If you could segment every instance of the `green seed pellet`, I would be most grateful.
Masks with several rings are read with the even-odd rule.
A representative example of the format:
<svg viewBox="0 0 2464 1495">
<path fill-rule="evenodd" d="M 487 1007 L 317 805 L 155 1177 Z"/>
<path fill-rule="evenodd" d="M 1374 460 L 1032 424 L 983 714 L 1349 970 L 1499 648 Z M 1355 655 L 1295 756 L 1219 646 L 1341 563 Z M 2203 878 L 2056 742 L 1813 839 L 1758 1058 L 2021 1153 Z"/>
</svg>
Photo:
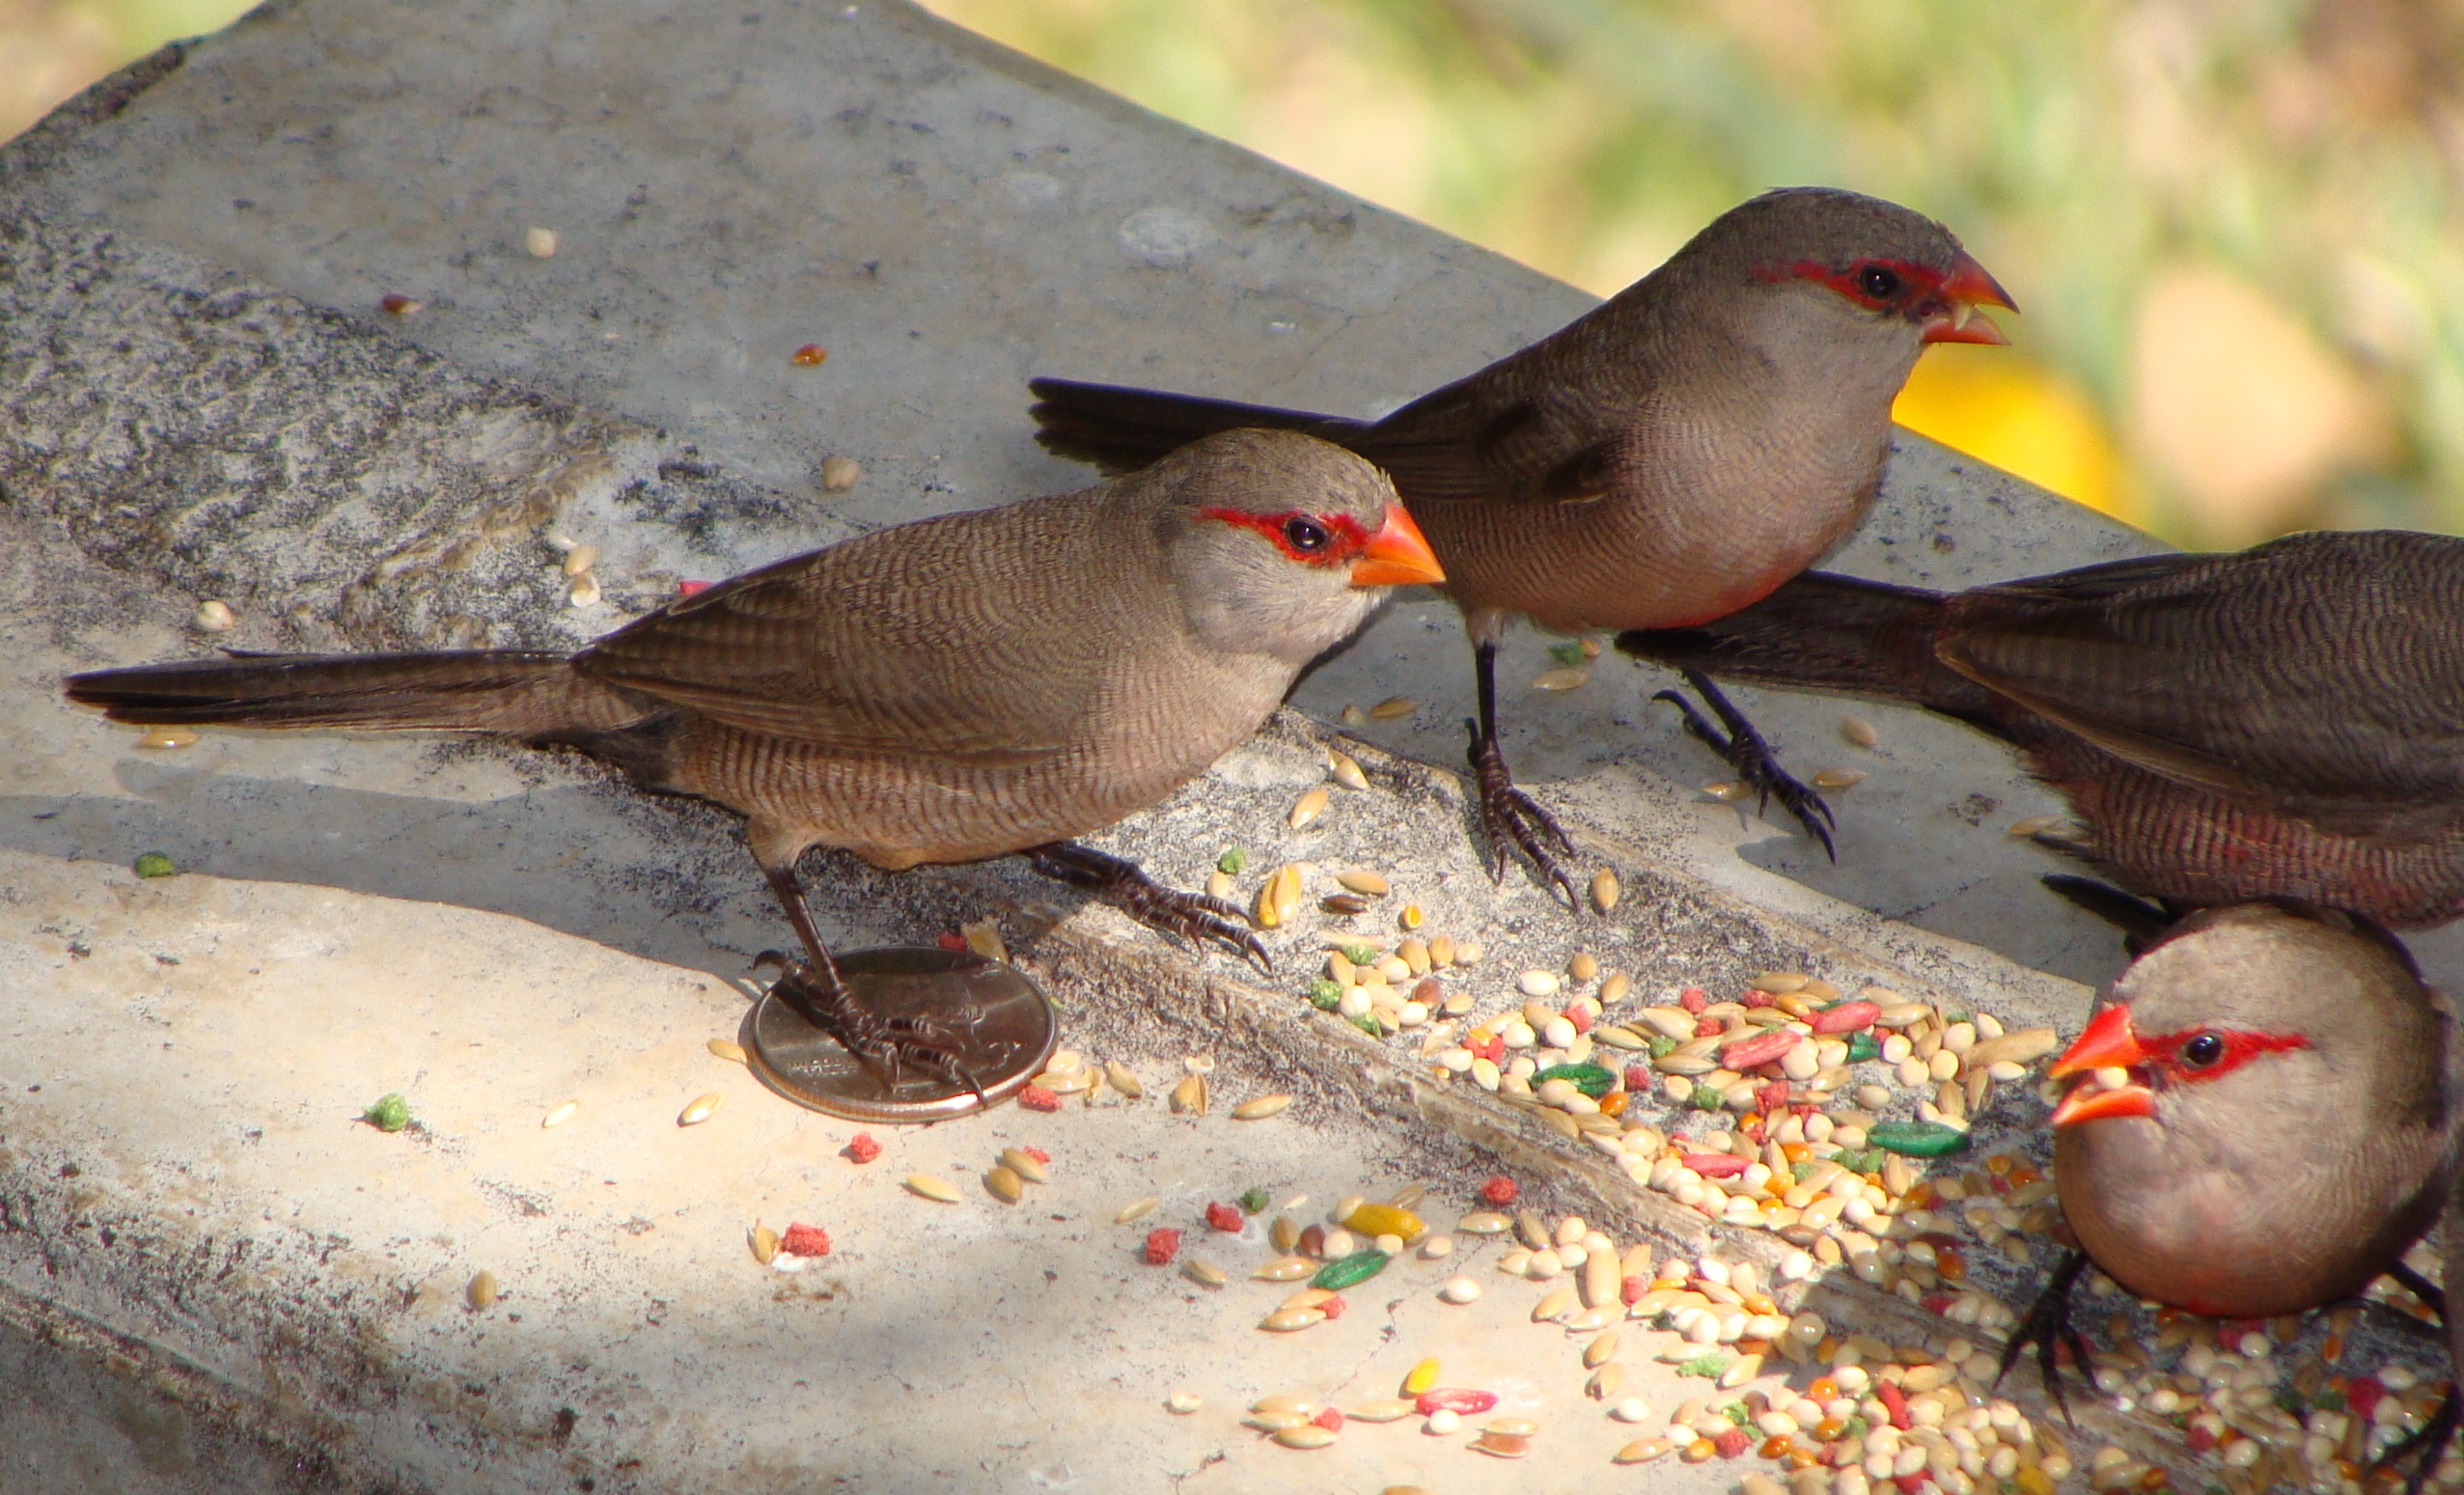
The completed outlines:
<svg viewBox="0 0 2464 1495">
<path fill-rule="evenodd" d="M 1917 1121 L 1888 1121 L 1875 1124 L 1868 1138 L 1876 1148 L 1909 1156 L 1933 1158 L 1966 1150 L 1970 1141 L 1968 1133 L 1958 1128 L 1932 1122 Z"/>
<path fill-rule="evenodd" d="M 1596 1100 L 1616 1087 L 1617 1076 L 1606 1067 L 1586 1064 L 1567 1064 L 1549 1066 L 1531 1076 L 1534 1088 L 1551 1079 L 1566 1079 L 1587 1096 Z"/>
<path fill-rule="evenodd" d="M 1370 1247 L 1327 1263 L 1311 1278 L 1311 1286 L 1316 1288 L 1339 1291 L 1355 1286 L 1379 1274 L 1392 1260 L 1387 1253 Z"/>
<path fill-rule="evenodd" d="M 406 1098 L 401 1093 L 390 1093 L 370 1105 L 362 1118 L 381 1131 L 390 1133 L 401 1131 L 410 1121 L 410 1113 Z"/>
<path fill-rule="evenodd" d="M 140 878 L 160 878 L 175 875 L 178 870 L 172 859 L 165 853 L 151 851 L 138 855 L 133 864 L 133 872 Z"/>
</svg>

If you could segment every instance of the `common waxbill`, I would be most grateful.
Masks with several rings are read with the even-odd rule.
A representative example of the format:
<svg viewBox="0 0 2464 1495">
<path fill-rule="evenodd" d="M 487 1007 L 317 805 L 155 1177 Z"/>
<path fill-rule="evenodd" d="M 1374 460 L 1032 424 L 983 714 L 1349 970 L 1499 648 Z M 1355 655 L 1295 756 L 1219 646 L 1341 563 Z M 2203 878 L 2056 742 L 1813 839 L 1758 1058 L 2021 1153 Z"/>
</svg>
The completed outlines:
<svg viewBox="0 0 2464 1495">
<path fill-rule="evenodd" d="M 1074 492 L 890 527 L 759 568 L 665 606 L 573 654 L 501 650 L 362 656 L 236 656 L 80 674 L 67 680 L 69 697 L 130 723 L 466 731 L 577 749 L 620 766 L 646 789 L 710 798 L 747 816 L 750 847 L 799 934 L 808 961 L 787 975 L 825 1013 L 848 1003 L 794 872 L 809 847 L 844 847 L 887 870 L 1025 851 L 1041 872 L 1097 890 L 1150 925 L 1266 958 L 1233 905 L 1156 886 L 1131 864 L 1070 842 L 1158 801 L 1259 728 L 1310 660 L 1354 632 L 1387 587 L 1440 580 L 1442 570 L 1387 480 L 1361 457 L 1296 432 L 1246 430 L 1211 437 L 1137 475 Z"/>
<path fill-rule="evenodd" d="M 1966 721 L 2019 747 L 2031 771 L 2064 793 L 2085 834 L 2064 844 L 2134 892 L 2189 906 L 2282 896 L 2350 909 L 2395 927 L 2435 926 L 2464 910 L 2464 539 L 2392 531 L 2302 534 L 2229 555 L 2170 554 L 2121 561 L 1951 595 L 1812 572 L 1750 608 L 1696 628 L 1621 635 L 1618 647 L 1642 657 L 1720 677 L 1846 693 L 1915 705 Z"/>
<path fill-rule="evenodd" d="M 1769 192 L 1724 213 L 1650 275 L 1549 337 L 1371 422 L 1047 377 L 1033 382 L 1040 440 L 1051 450 L 1118 470 L 1135 467 L 1204 433 L 1241 425 L 1301 429 L 1362 453 L 1389 472 L 1426 531 L 1476 649 L 1479 715 L 1469 751 L 1498 876 L 1513 843 L 1571 903 L 1574 889 L 1546 847 L 1570 847 L 1551 817 L 1511 783 L 1496 735 L 1495 654 L 1506 619 L 1518 613 L 1560 632 L 1679 626 L 1720 617 L 1756 600 L 1827 552 L 1864 514 L 1877 490 L 1890 441 L 1892 402 L 1927 343 L 2006 341 L 1977 306 L 2013 303 L 1946 228 L 1907 208 L 1842 190 L 1799 188 Z M 1714 686 L 1692 679 L 1732 729 L 1723 735 L 1688 708 L 1688 723 L 1830 845 L 1819 797 L 1785 774 Z"/>
<path fill-rule="evenodd" d="M 2116 980 L 2101 1010 L 2048 1072 L 2071 1086 L 2054 1112 L 2054 1173 L 2065 1217 L 2087 1258 L 2136 1295 L 2202 1315 L 2247 1319 L 2300 1313 L 2353 1294 L 2397 1263 L 2447 1205 L 2464 1140 L 2464 1055 L 2449 1000 L 2426 985 L 2407 951 L 2375 924 L 2308 904 L 2256 902 L 2206 909 L 2178 922 Z M 2005 1353 L 2005 1369 L 2033 1341 L 2053 1391 L 2053 1343 L 2066 1336 L 2062 1304 L 2081 1262 L 2068 1260 Z"/>
</svg>

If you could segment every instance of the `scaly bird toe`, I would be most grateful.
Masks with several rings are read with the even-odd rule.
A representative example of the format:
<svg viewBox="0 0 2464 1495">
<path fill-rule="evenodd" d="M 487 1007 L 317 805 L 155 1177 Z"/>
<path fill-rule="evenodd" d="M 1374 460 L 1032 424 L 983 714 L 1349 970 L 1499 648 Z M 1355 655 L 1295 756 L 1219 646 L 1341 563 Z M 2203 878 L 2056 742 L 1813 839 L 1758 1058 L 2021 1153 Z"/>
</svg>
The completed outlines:
<svg viewBox="0 0 2464 1495">
<path fill-rule="evenodd" d="M 1833 834 L 1837 819 L 1819 792 L 1786 771 L 1763 736 L 1706 676 L 1687 670 L 1684 678 L 1719 716 L 1728 730 L 1715 726 L 1681 693 L 1672 688 L 1656 692 L 1653 699 L 1675 705 L 1683 716 L 1685 730 L 1731 764 L 1744 784 L 1758 795 L 1758 813 L 1761 813 L 1775 797 L 1823 847 L 1831 862 L 1838 862 Z"/>
<path fill-rule="evenodd" d="M 1551 852 L 1551 846 L 1571 856 L 1576 849 L 1561 823 L 1513 781 L 1495 736 L 1482 734 L 1476 722 L 1465 722 L 1473 736 L 1467 757 L 1476 779 L 1482 830 L 1491 852 L 1493 880 L 1502 883 L 1509 858 L 1509 845 L 1518 849 L 1530 860 L 1543 887 L 1563 898 L 1570 909 L 1580 913 L 1580 900 L 1573 882 Z"/>
</svg>

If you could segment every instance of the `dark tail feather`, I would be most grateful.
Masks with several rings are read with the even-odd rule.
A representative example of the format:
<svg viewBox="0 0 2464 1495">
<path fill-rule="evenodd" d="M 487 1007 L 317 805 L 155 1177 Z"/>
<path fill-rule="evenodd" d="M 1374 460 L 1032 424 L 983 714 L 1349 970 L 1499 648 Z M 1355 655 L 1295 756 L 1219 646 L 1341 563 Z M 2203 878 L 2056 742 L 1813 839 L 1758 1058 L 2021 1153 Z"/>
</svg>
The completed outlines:
<svg viewBox="0 0 2464 1495">
<path fill-rule="evenodd" d="M 1296 429 L 1346 446 L 1367 423 L 1305 412 L 1127 387 L 1038 377 L 1029 385 L 1038 401 L 1029 412 L 1038 426 L 1038 441 L 1056 455 L 1095 464 L 1109 474 L 1138 469 L 1197 439 L 1225 430 L 1253 428 Z"/>
<path fill-rule="evenodd" d="M 539 740 L 631 726 L 654 713 L 638 700 L 579 676 L 564 654 L 511 650 L 373 655 L 237 655 L 80 674 L 65 681 L 69 700 L 101 707 L 112 720 L 142 724 L 483 731 Z"/>
<path fill-rule="evenodd" d="M 1992 694 L 1945 666 L 1934 655 L 1934 638 L 1948 599 L 1945 594 L 1809 571 L 1741 611 L 1693 628 L 1626 631 L 1616 639 L 1620 650 L 1639 657 L 1720 678 L 1829 691 L 1913 705 L 1991 727 Z"/>
</svg>

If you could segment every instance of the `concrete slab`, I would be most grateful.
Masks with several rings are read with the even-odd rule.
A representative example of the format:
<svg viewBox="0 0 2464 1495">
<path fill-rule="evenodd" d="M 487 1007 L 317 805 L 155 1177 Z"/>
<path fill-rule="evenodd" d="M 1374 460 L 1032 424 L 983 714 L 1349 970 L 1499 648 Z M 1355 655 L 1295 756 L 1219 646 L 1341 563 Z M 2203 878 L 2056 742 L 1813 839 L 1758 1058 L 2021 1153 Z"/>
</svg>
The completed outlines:
<svg viewBox="0 0 2464 1495">
<path fill-rule="evenodd" d="M 742 1014 L 741 972 L 778 924 L 727 815 L 644 799 L 578 762 L 447 743 L 222 734 L 164 754 L 57 702 L 62 671 L 196 651 L 195 604 L 224 596 L 242 621 L 222 642 L 263 648 L 580 642 L 673 591 L 881 522 L 1080 482 L 1026 439 L 1023 380 L 1037 371 L 1153 380 L 1365 411 L 1504 352 L 1581 310 L 1579 294 L 1048 73 L 900 4 L 747 6 L 717 21 L 627 3 L 429 11 L 311 0 L 105 84 L 0 159 L 0 1375 L 45 1398 L 42 1468 L 91 1479 L 381 1489 L 1094 1488 L 1363 1488 L 1414 1477 L 1453 1489 L 1530 1488 L 1537 1466 L 1488 1461 L 1397 1425 L 1307 1455 L 1259 1446 L 1233 1417 L 1256 1390 L 1366 1398 L 1426 1352 L 1507 1387 L 1546 1425 L 1547 1463 L 1595 1479 L 1615 1442 L 1559 1333 L 1528 1326 L 1529 1287 L 1455 1311 L 1431 1301 L 1435 1266 L 1400 1265 L 1343 1320 L 1286 1341 L 1253 1330 L 1267 1289 L 1240 1282 L 1217 1294 L 1132 1261 L 1119 1204 L 1150 1194 L 1172 1224 L 1252 1183 L 1317 1201 L 1426 1180 L 1445 1221 L 1500 1167 L 1628 1240 L 1696 1247 L 1709 1229 L 1525 1111 L 1432 1077 L 1411 1039 L 1374 1042 L 1300 1001 L 1321 923 L 1280 934 L 1275 983 L 1184 954 L 1004 864 L 890 877 L 821 858 L 820 918 L 843 943 L 922 939 L 988 913 L 1066 1008 L 1071 1043 L 1129 1062 L 1157 1089 L 1192 1055 L 1212 1058 L 1218 1093 L 1300 1095 L 1275 1122 L 1170 1117 L 1153 1098 L 1036 1121 L 1019 1112 L 901 1136 L 869 1171 L 838 1156 L 849 1129 L 786 1108 L 703 1051 Z M 1589 946 L 1653 996 L 1789 968 L 2066 1027 L 2087 992 L 1985 949 L 2089 977 L 2115 961 L 2111 939 L 2039 899 L 2001 824 L 2041 805 L 1997 752 L 1952 729 L 1886 713 L 1869 781 L 1844 799 L 1841 868 L 1808 870 L 1799 844 L 1701 801 L 1684 741 L 1641 707 L 1656 681 L 1620 664 L 1570 697 L 1517 702 L 1514 753 L 1630 890 L 1613 918 L 1572 923 L 1518 876 L 1493 888 L 1476 862 L 1452 764 L 1469 679 L 1452 620 L 1407 601 L 1300 690 L 1311 715 L 1404 693 L 1426 704 L 1359 749 L 1374 783 L 1304 833 L 1284 829 L 1289 800 L 1322 773 L 1327 737 L 1297 714 L 1106 843 L 1186 884 L 1234 844 L 1273 861 L 1372 865 L 1489 955 L 1459 982 L 1488 1013 L 1512 1003 L 1511 974 Z M 1849 566 L 1944 584 L 2052 568 L 2146 543 L 1910 438 Z M 765 1275 L 744 1247 L 754 1219 L 825 1223 L 842 1246 L 816 1273 Z M 1945 1327 L 1839 1273 L 1809 1301 L 1912 1343 Z M 1011 1140 L 1052 1149 L 1056 1182 L 1011 1208 L 970 1181 Z M 605 600 L 570 608 L 553 568 L 559 535 L 601 545 Z M 1801 752 L 1836 752 L 1837 704 L 1759 704 Z M 352 1119 L 385 1090 L 410 1094 L 420 1129 L 384 1137 Z M 2022 1139 L 2037 1113 L 2007 1087 L 1981 1135 Z M 962 1183 L 955 1207 L 894 1187 L 910 1168 Z M 1690 1394 L 1630 1353 L 1643 1393 L 1664 1413 Z M 852 491 L 825 492 L 817 466 L 835 452 L 866 467 Z M 1734 1473 L 1657 1465 L 1652 1484 L 1707 1490 Z M 677 1110 L 705 1090 L 727 1097 L 712 1122 L 681 1130 Z M 459 1296 L 482 1268 L 506 1289 L 484 1312 Z M 187 870 L 166 881 L 128 872 L 145 849 Z M 1157 1403 L 1181 1385 L 1207 1409 L 1175 1421 Z M 1207 1247 L 1236 1268 L 1263 1256 L 1255 1239 Z M 1517 637 L 1509 679 L 1537 670 L 1540 640 Z M 558 231 L 553 259 L 523 249 L 531 226 Z"/>
</svg>

